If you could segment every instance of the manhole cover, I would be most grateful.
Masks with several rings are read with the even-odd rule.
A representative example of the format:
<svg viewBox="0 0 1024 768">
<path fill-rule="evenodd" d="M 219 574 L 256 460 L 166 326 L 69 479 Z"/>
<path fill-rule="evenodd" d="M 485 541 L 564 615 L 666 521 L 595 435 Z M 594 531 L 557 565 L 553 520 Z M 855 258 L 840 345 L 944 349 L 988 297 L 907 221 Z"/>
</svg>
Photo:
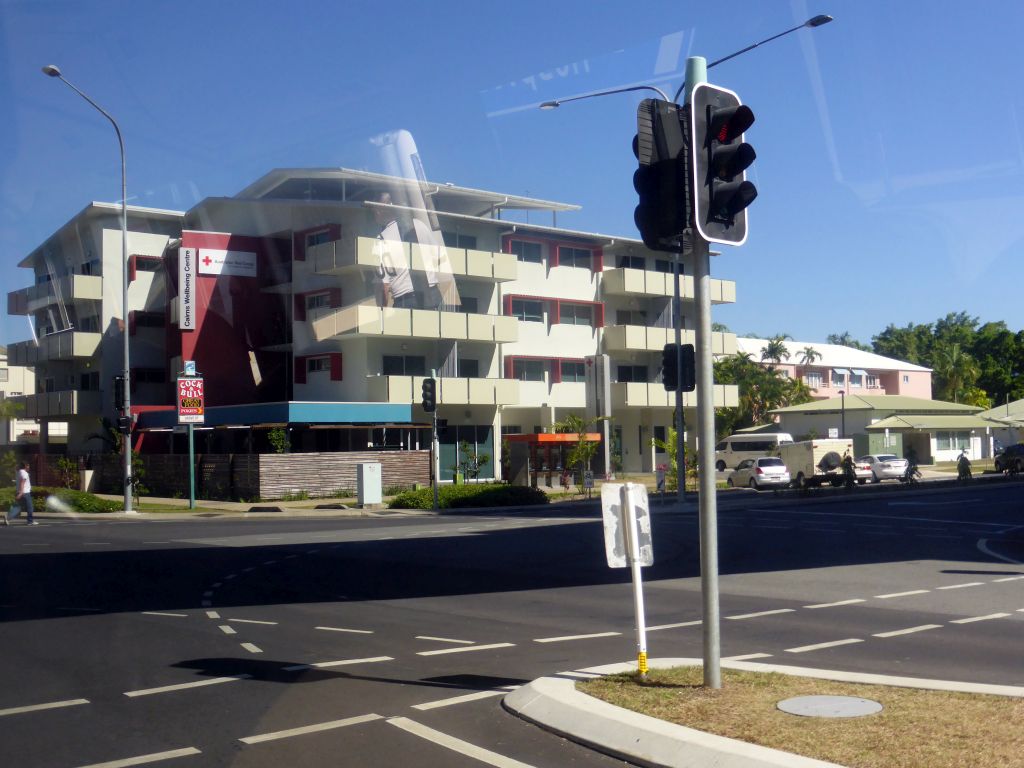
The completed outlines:
<svg viewBox="0 0 1024 768">
<path fill-rule="evenodd" d="M 876 713 L 882 710 L 882 705 L 875 701 L 857 697 L 817 695 L 796 697 L 784 700 L 777 704 L 777 708 L 790 714 L 813 717 L 829 717 L 834 718 L 863 716 Z"/>
</svg>

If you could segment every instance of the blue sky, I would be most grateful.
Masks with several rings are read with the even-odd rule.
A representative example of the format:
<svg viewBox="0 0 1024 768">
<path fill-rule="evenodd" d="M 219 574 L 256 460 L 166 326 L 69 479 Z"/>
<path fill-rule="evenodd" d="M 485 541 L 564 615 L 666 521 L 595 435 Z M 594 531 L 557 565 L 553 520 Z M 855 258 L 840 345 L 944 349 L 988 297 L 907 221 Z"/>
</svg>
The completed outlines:
<svg viewBox="0 0 1024 768">
<path fill-rule="evenodd" d="M 1024 329 L 1024 139 L 1024 91 L 1017 83 L 1024 6 L 1018 2 L 751 0 L 730 3 L 577 1 L 461 2 L 204 2 L 0 0 L 0 216 L 0 246 L 5 292 L 28 285 L 29 273 L 14 265 L 91 200 L 116 201 L 120 195 L 117 144 L 110 124 L 65 86 L 39 72 L 50 62 L 118 119 L 126 139 L 130 203 L 185 210 L 204 197 L 232 195 L 274 167 L 361 166 L 359 147 L 380 131 L 404 128 L 413 133 L 431 180 L 579 204 L 582 211 L 559 215 L 559 226 L 635 238 L 632 139 L 640 94 L 615 95 L 541 111 L 530 106 L 541 100 L 649 82 L 674 94 L 686 55 L 714 60 L 825 12 L 834 23 L 785 36 L 710 70 L 708 80 L 737 91 L 758 117 L 747 138 L 759 153 L 750 175 L 761 194 L 750 210 L 750 237 L 742 248 L 722 247 L 711 274 L 737 281 L 737 304 L 715 308 L 714 319 L 741 334 L 787 333 L 801 341 L 819 341 L 842 330 L 865 342 L 891 323 L 929 322 L 953 310 Z M 0 344 L 28 338 L 24 317 L 0 319 Z"/>
</svg>

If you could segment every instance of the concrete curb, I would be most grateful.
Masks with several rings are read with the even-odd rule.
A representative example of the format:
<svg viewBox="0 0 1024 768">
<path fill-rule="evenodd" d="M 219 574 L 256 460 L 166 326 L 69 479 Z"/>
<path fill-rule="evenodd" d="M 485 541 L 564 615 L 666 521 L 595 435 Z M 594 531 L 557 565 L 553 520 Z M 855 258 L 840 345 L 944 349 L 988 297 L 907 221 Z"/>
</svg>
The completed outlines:
<svg viewBox="0 0 1024 768">
<path fill-rule="evenodd" d="M 502 701 L 505 708 L 527 721 L 604 753 L 644 766 L 662 768 L 843 768 L 834 764 L 703 732 L 642 715 L 601 701 L 576 690 L 576 681 L 602 675 L 636 671 L 636 662 L 628 662 L 601 666 L 540 678 L 508 694 Z M 751 671 L 772 672 L 855 683 L 864 683 L 1018 697 L 1024 698 L 1024 687 L 976 684 L 804 668 L 738 661 L 721 663 L 723 667 Z M 648 661 L 651 668 L 701 665 L 703 660 L 692 658 L 666 658 Z"/>
</svg>

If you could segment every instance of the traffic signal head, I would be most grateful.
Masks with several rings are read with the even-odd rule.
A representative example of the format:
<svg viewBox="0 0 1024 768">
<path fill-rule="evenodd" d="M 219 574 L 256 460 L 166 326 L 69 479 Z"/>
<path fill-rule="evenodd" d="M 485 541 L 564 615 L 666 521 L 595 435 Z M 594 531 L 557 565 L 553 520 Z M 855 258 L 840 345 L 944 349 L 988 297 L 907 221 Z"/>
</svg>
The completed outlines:
<svg viewBox="0 0 1024 768">
<path fill-rule="evenodd" d="M 425 378 L 422 383 L 422 407 L 425 412 L 434 412 L 436 409 L 436 379 L 432 378 Z"/>
<path fill-rule="evenodd" d="M 680 374 L 679 379 L 680 391 L 685 392 L 691 392 L 695 390 L 696 384 L 695 349 L 694 344 L 685 344 L 680 346 Z"/>
<path fill-rule="evenodd" d="M 756 120 L 749 106 L 742 105 L 734 92 L 702 82 L 694 88 L 691 98 L 693 184 L 695 192 L 694 217 L 697 230 L 706 241 L 741 246 L 747 237 L 747 208 L 757 196 L 756 186 L 745 179 L 745 170 L 755 161 L 756 154 L 752 146 L 743 142 L 743 134 Z"/>
<path fill-rule="evenodd" d="M 118 375 L 113 378 L 114 392 L 114 409 L 120 411 L 124 409 L 125 395 L 124 376 Z"/>
<path fill-rule="evenodd" d="M 127 436 L 131 431 L 131 416 L 119 416 L 117 419 L 117 431 Z"/>
<path fill-rule="evenodd" d="M 690 176 L 688 172 L 689 152 L 687 115 L 674 103 L 657 99 L 644 99 L 637 109 L 637 133 L 633 141 L 633 151 L 638 161 L 638 168 L 634 175 L 634 186 L 639 196 L 639 203 L 635 210 L 634 219 L 645 245 L 653 250 L 682 252 L 681 237 L 690 220 Z"/>
<path fill-rule="evenodd" d="M 680 347 L 672 343 L 664 345 L 662 353 L 662 363 L 661 370 L 664 389 L 670 392 L 676 391 L 679 387 L 678 369 L 679 365 L 678 356 Z"/>
<path fill-rule="evenodd" d="M 696 386 L 695 353 L 694 345 L 690 344 L 677 345 L 673 344 L 667 344 L 663 346 L 662 359 L 662 374 L 663 384 L 666 391 L 673 391 L 690 392 L 695 390 Z"/>
</svg>

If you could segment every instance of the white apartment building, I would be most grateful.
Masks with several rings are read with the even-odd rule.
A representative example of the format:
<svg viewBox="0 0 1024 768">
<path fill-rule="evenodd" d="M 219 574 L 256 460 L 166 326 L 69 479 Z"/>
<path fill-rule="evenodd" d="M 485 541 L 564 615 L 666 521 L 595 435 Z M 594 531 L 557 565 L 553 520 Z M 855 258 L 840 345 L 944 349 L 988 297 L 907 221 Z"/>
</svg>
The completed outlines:
<svg viewBox="0 0 1024 768">
<path fill-rule="evenodd" d="M 35 384 L 34 376 L 31 370 L 23 366 L 11 364 L 6 348 L 0 347 L 0 400 L 33 393 Z M 37 433 L 38 426 L 33 420 L 19 417 L 7 420 L 0 419 L 0 446 L 9 446 L 19 443 L 31 442 Z"/>
<path fill-rule="evenodd" d="M 439 419 L 448 423 L 441 440 L 441 478 L 448 478 L 461 442 L 493 457 L 481 477 L 500 475 L 501 434 L 545 431 L 568 414 L 610 415 L 610 453 L 624 471 L 650 471 L 667 457 L 657 455 L 651 438 L 664 438 L 672 419 L 674 398 L 659 382 L 661 348 L 673 339 L 671 255 L 648 251 L 639 240 L 557 228 L 557 215 L 572 205 L 343 169 L 285 169 L 270 172 L 233 197 L 206 199 L 186 213 L 131 208 L 129 308 L 133 383 L 134 442 L 142 450 L 180 450 L 168 431 L 174 422 L 172 382 L 186 360 L 195 360 L 206 381 L 207 417 L 204 451 L 262 451 L 267 428 L 287 428 L 293 452 L 427 448 L 430 418 L 420 406 L 422 380 L 437 371 Z M 37 286 L 10 294 L 9 305 L 36 316 L 41 339 L 14 345 L 20 359 L 37 366 L 41 393 L 28 399 L 33 416 L 43 420 L 112 412 L 109 383 L 120 367 L 120 234 L 115 207 L 93 203 L 20 264 L 34 269 Z M 683 257 L 681 324 L 685 342 L 693 342 L 695 308 L 690 258 Z M 378 237 L 387 218 L 429 225 L 398 243 Z M 380 301 L 383 273 L 398 296 L 403 279 L 417 298 L 404 306 Z M 508 222 L 501 215 L 509 209 L 551 214 L 551 226 Z M 598 403 L 586 381 L 598 367 L 608 371 L 607 394 Z M 712 280 L 713 303 L 735 302 L 735 283 Z M 735 335 L 715 333 L 711 344 L 716 355 L 736 352 Z M 736 406 L 736 387 L 715 386 L 715 406 Z M 684 397 L 687 423 L 695 423 L 695 392 Z M 84 431 L 72 429 L 70 445 L 89 451 Z M 382 192 L 390 193 L 393 205 L 379 203 Z"/>
</svg>

